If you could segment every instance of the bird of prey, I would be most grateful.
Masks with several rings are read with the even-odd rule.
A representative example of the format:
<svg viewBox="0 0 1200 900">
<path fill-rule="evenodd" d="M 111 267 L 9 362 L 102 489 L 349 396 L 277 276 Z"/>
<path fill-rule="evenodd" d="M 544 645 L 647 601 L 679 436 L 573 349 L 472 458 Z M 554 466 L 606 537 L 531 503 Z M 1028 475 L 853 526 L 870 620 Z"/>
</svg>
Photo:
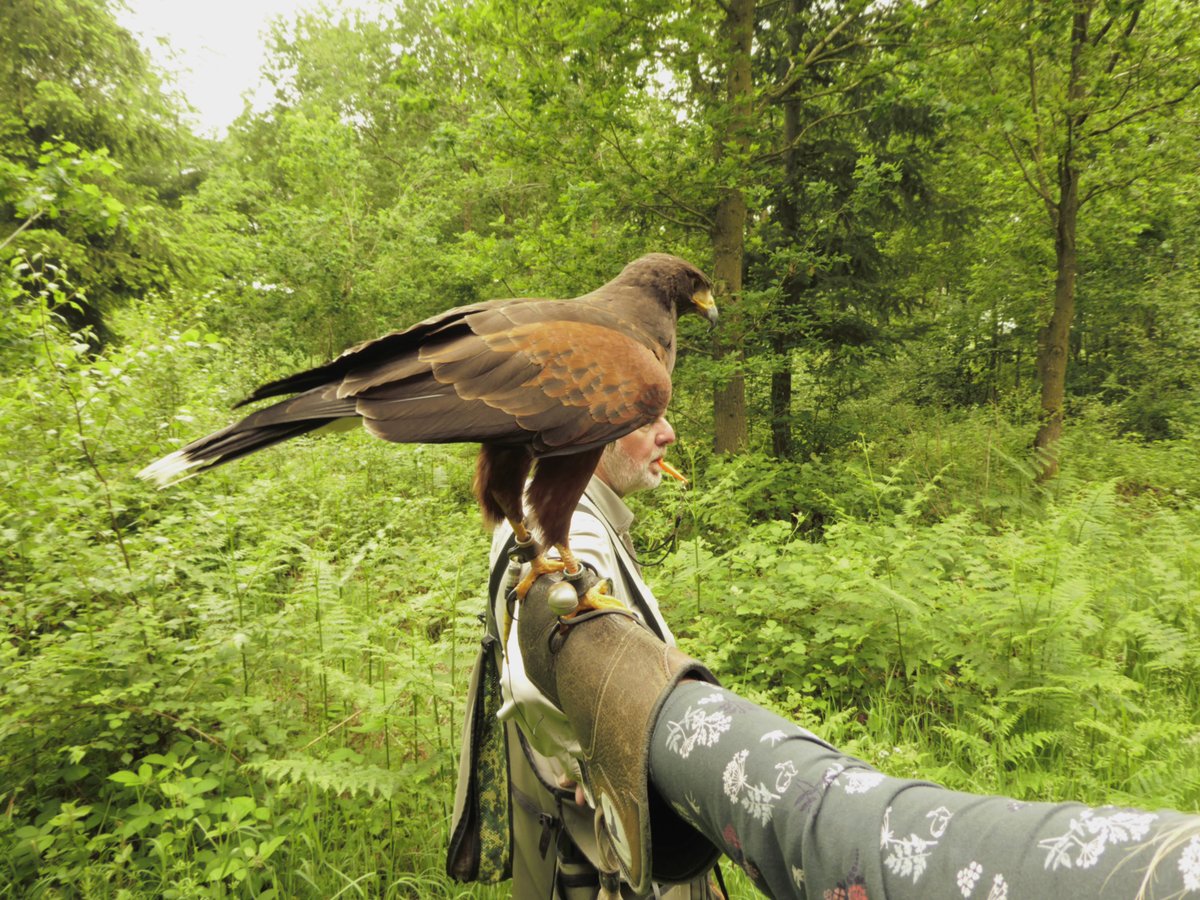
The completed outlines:
<svg viewBox="0 0 1200 900">
<path fill-rule="evenodd" d="M 493 300 L 452 309 L 397 332 L 355 346 L 327 364 L 263 385 L 237 406 L 273 397 L 286 397 L 149 465 L 138 474 L 163 486 L 257 450 L 346 419 L 359 420 L 372 435 L 394 442 L 480 442 L 474 490 L 488 524 L 507 518 L 521 544 L 533 545 L 532 524 L 543 538 L 530 574 L 517 590 L 522 599 L 538 575 L 551 571 L 580 572 L 567 540 L 572 515 L 606 444 L 656 420 L 667 408 L 676 353 L 676 324 L 679 314 L 696 311 L 714 324 L 718 316 L 709 279 L 696 267 L 678 257 L 652 253 L 628 264 L 615 279 L 574 300 L 520 299 Z M 558 548 L 560 562 L 544 556 L 551 546 Z M 524 498 L 534 521 L 526 517 Z"/>
</svg>

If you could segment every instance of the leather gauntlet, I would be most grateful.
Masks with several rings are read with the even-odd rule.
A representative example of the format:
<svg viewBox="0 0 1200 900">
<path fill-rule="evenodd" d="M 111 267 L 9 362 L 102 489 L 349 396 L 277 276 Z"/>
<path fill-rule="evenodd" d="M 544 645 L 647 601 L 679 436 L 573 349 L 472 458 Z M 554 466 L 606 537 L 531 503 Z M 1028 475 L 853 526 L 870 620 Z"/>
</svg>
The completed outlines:
<svg viewBox="0 0 1200 900">
<path fill-rule="evenodd" d="M 611 872 L 619 871 L 638 895 L 649 894 L 653 883 L 677 883 L 691 880 L 712 866 L 720 852 L 662 801 L 650 783 L 648 770 L 650 741 L 659 710 L 673 688 L 684 676 L 714 684 L 718 682 L 705 666 L 658 639 L 629 612 L 608 609 L 586 613 L 565 624 L 546 604 L 546 595 L 556 577 L 541 577 L 519 608 L 518 636 L 527 677 L 565 713 L 582 747 L 581 765 L 585 790 L 596 811 L 596 830 L 604 866 Z"/>
</svg>

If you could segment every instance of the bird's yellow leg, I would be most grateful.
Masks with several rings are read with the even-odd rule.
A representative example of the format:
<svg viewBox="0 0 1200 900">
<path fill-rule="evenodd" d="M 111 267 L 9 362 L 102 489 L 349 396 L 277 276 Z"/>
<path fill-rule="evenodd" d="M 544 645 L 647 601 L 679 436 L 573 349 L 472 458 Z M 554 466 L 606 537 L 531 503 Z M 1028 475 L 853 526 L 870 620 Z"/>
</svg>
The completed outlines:
<svg viewBox="0 0 1200 900">
<path fill-rule="evenodd" d="M 578 574 L 583 570 L 567 545 L 560 544 L 556 546 L 561 556 L 560 560 L 549 559 L 540 553 L 530 562 L 530 571 L 516 587 L 516 596 L 522 601 L 537 579 L 543 575 L 560 572 L 570 575 Z M 522 522 L 514 522 L 510 520 L 519 543 L 525 543 L 532 540 L 532 537 Z"/>
<path fill-rule="evenodd" d="M 514 532 L 516 538 L 519 545 L 524 546 L 532 542 L 533 538 L 531 533 L 522 520 L 507 519 Z"/>
<path fill-rule="evenodd" d="M 570 614 L 562 618 L 567 621 L 589 610 L 612 609 L 627 611 L 628 606 L 610 594 L 610 583 L 608 579 L 602 579 L 590 587 L 580 599 L 578 607 Z"/>
<path fill-rule="evenodd" d="M 563 573 L 568 577 L 573 577 L 579 575 L 583 569 L 580 564 L 567 544 L 557 544 L 556 547 L 560 554 L 561 559 L 564 564 Z"/>
<path fill-rule="evenodd" d="M 510 565 L 511 578 L 516 579 L 512 566 L 529 554 L 534 554 L 531 564 L 531 572 L 513 588 L 518 601 L 522 601 L 536 579 L 548 571 L 558 571 L 553 566 L 552 561 L 545 560 L 538 551 L 533 536 L 522 520 L 509 517 L 508 522 L 512 528 L 517 541 L 517 553 L 513 555 Z M 512 606 L 506 601 L 504 608 L 502 627 L 503 645 L 507 647 L 512 621 Z M 507 598 L 508 590 L 507 585 L 505 592 Z M 545 567 L 550 564 L 550 568 Z"/>
</svg>

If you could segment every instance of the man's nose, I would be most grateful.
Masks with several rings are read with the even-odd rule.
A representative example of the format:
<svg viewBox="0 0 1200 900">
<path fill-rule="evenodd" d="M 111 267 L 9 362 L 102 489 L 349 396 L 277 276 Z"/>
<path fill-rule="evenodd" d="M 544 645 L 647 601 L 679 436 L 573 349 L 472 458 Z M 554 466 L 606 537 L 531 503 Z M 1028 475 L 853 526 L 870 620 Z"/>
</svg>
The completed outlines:
<svg viewBox="0 0 1200 900">
<path fill-rule="evenodd" d="M 660 446 L 665 446 L 676 442 L 676 435 L 673 428 L 665 418 L 660 420 L 660 427 L 656 436 L 656 443 Z"/>
</svg>

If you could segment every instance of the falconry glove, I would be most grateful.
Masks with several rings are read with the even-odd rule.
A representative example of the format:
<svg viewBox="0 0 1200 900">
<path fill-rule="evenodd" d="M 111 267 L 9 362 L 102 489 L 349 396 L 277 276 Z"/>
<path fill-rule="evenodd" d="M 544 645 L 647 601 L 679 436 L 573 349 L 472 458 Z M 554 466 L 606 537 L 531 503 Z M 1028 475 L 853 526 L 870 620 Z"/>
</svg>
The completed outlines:
<svg viewBox="0 0 1200 900">
<path fill-rule="evenodd" d="M 704 666 L 658 639 L 629 612 L 606 609 L 585 613 L 565 624 L 546 603 L 546 596 L 556 582 L 554 576 L 540 578 L 519 610 L 518 636 L 527 676 L 566 715 L 581 745 L 583 784 L 596 810 L 596 829 L 604 870 L 620 873 L 638 895 L 650 894 L 653 883 L 686 883 L 711 867 L 719 855 L 717 849 L 669 808 L 650 785 L 648 764 L 651 737 L 660 707 L 676 684 L 686 677 L 717 684 L 716 679 Z"/>
</svg>

